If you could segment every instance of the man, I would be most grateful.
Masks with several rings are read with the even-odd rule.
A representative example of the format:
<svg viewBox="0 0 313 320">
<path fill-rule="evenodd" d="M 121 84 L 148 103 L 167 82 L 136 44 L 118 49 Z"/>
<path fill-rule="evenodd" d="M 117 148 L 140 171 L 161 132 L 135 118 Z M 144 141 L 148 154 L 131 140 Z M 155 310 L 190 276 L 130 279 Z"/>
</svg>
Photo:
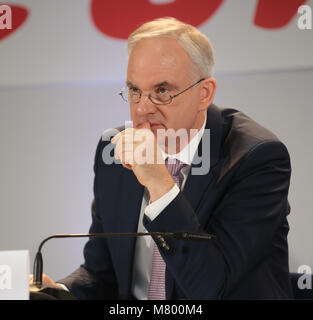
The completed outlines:
<svg viewBox="0 0 313 320">
<path fill-rule="evenodd" d="M 170 18 L 148 22 L 135 31 L 128 39 L 129 59 L 127 73 L 127 89 L 120 94 L 129 102 L 133 128 L 123 129 L 117 134 L 106 133 L 98 145 L 95 160 L 94 198 L 90 233 L 151 231 L 167 232 L 180 231 L 207 233 L 217 235 L 214 241 L 186 241 L 169 238 L 90 238 L 84 249 L 85 263 L 71 275 L 59 282 L 67 287 L 72 294 L 82 299 L 276 299 L 292 298 L 289 278 L 287 234 L 289 229 L 286 217 L 290 210 L 287 198 L 291 171 L 288 151 L 276 136 L 242 113 L 233 109 L 220 108 L 212 104 L 217 83 L 212 76 L 214 60 L 212 47 L 208 39 L 195 28 Z M 115 146 L 115 156 L 122 164 L 109 164 L 105 161 L 108 147 Z M 183 128 L 187 134 L 184 138 L 176 139 L 174 134 L 163 135 L 170 128 L 174 133 Z M 209 162 L 209 169 L 201 174 L 193 174 L 193 169 L 206 166 L 204 162 Z M 138 161 L 139 150 L 145 150 L 142 154 L 154 161 Z M 205 148 L 203 142 L 210 130 L 210 149 Z M 44 284 L 57 285 L 45 275 Z M 200 164 L 193 161 L 199 153 L 202 160 Z M 169 147 L 173 140 L 179 140 L 174 149 Z"/>
</svg>

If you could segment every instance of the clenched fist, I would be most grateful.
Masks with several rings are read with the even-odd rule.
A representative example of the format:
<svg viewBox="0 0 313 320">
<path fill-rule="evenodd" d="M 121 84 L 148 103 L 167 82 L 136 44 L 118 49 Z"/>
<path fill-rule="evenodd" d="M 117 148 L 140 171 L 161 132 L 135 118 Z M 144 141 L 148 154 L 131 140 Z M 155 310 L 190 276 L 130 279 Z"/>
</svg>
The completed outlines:
<svg viewBox="0 0 313 320">
<path fill-rule="evenodd" d="M 168 171 L 165 165 L 161 150 L 152 131 L 151 132 L 149 122 L 145 122 L 140 128 L 128 128 L 118 134 L 110 141 L 116 145 L 115 150 L 115 157 L 121 161 L 123 166 L 133 171 L 139 182 L 147 188 L 150 194 L 150 201 L 153 202 L 168 192 L 173 187 L 175 183 Z"/>
</svg>

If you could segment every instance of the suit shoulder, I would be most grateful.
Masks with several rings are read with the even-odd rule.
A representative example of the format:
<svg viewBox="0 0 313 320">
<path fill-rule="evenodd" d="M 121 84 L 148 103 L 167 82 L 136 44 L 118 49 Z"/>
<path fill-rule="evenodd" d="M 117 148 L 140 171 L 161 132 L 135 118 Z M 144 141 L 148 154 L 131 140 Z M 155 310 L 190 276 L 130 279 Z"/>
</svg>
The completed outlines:
<svg viewBox="0 0 313 320">
<path fill-rule="evenodd" d="M 125 129 L 125 126 L 120 126 L 113 128 L 109 128 L 105 130 L 104 131 L 101 136 L 101 140 L 104 141 L 108 141 L 117 134 Z"/>
<path fill-rule="evenodd" d="M 268 140 L 275 141 L 279 141 L 278 137 L 272 132 L 258 123 L 254 120 L 245 114 L 235 109 L 221 108 L 222 117 L 223 117 L 225 121 L 230 123 L 230 129 L 227 137 L 225 142 L 230 141 L 239 143 L 243 147 L 248 146 L 253 146 L 261 142 Z"/>
<path fill-rule="evenodd" d="M 259 146 L 266 144 L 268 142 L 277 142 L 273 145 L 283 145 L 275 134 L 261 125 L 251 118 L 238 110 L 225 108 L 220 108 L 223 119 L 229 129 L 222 146 L 222 155 L 223 161 L 222 168 L 219 180 L 242 159 L 250 152 L 254 150 Z"/>
</svg>

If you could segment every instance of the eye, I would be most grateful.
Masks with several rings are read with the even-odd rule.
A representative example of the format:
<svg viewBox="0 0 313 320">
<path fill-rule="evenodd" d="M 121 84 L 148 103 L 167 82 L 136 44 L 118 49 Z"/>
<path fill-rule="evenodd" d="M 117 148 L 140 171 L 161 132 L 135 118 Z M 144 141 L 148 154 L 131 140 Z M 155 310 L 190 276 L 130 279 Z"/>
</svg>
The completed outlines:
<svg viewBox="0 0 313 320">
<path fill-rule="evenodd" d="M 130 87 L 129 90 L 131 93 L 138 93 L 139 91 L 139 89 L 135 87 Z"/>
<path fill-rule="evenodd" d="M 159 94 L 163 95 L 164 94 L 168 93 L 170 91 L 165 87 L 159 87 L 156 89 L 156 93 Z"/>
</svg>

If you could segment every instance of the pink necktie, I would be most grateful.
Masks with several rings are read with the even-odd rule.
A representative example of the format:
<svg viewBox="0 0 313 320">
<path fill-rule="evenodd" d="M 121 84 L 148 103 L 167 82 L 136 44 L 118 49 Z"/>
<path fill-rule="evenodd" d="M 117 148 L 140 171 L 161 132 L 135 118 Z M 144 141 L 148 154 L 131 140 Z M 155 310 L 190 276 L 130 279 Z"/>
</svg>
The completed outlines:
<svg viewBox="0 0 313 320">
<path fill-rule="evenodd" d="M 149 288 L 148 299 L 151 300 L 166 300 L 165 291 L 165 273 L 166 265 L 160 253 L 156 244 L 154 244 L 154 248 L 152 258 L 152 268 Z M 172 159 L 166 158 L 165 163 L 171 176 L 172 175 L 173 179 L 180 189 L 183 180 L 183 176 L 179 174 L 181 170 L 185 165 L 185 164 L 176 159 Z"/>
</svg>

